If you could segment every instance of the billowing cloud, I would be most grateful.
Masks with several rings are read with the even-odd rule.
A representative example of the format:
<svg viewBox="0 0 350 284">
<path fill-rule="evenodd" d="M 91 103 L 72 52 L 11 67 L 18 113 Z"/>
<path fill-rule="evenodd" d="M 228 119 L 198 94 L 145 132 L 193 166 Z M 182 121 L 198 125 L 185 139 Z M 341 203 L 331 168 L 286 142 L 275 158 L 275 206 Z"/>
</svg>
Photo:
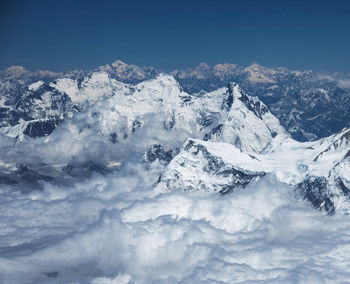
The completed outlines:
<svg viewBox="0 0 350 284">
<path fill-rule="evenodd" d="M 9 199 L 2 202 L 1 213 L 7 224 L 0 229 L 4 237 L 1 239 L 0 278 L 3 283 L 21 282 L 24 278 L 29 283 L 47 282 L 58 283 L 64 282 L 95 283 L 191 283 L 198 282 L 235 283 L 260 281 L 264 283 L 333 283 L 349 280 L 348 266 L 350 253 L 348 244 L 350 228 L 348 216 L 325 216 L 294 196 L 293 189 L 277 182 L 272 176 L 267 176 L 252 186 L 233 194 L 224 195 L 178 191 L 156 195 L 151 186 L 152 178 L 147 179 L 141 168 L 130 168 L 123 173 L 105 176 L 96 175 L 83 182 L 66 186 L 43 182 L 43 191 L 34 191 L 26 195 L 8 193 Z"/>
<path fill-rule="evenodd" d="M 181 145 L 189 134 L 185 129 L 168 130 L 162 126 L 168 117 L 161 112 L 144 116 L 140 127 L 127 139 L 116 140 L 121 132 L 115 138 L 112 131 L 125 123 L 126 118 L 120 115 L 117 120 L 110 116 L 103 119 L 99 118 L 110 113 L 106 105 L 101 105 L 105 113 L 98 112 L 98 107 L 87 113 L 77 114 L 73 120 L 66 120 L 50 136 L 33 139 L 25 137 L 21 142 L 0 135 L 0 161 L 1 173 L 11 173 L 26 166 L 36 174 L 52 177 L 48 179 L 36 179 L 30 188 L 23 180 L 2 184 L 0 188 L 1 203 L 0 210 L 0 283 L 7 283 L 254 283 L 342 283 L 350 279 L 350 229 L 349 216 L 338 215 L 328 216 L 316 210 L 309 204 L 297 198 L 292 188 L 281 183 L 269 174 L 253 184 L 235 193 L 223 195 L 204 192 L 185 192 L 181 190 L 160 193 L 153 190 L 163 166 L 148 167 L 141 163 L 146 147 L 158 142 L 168 150 Z"/>
</svg>

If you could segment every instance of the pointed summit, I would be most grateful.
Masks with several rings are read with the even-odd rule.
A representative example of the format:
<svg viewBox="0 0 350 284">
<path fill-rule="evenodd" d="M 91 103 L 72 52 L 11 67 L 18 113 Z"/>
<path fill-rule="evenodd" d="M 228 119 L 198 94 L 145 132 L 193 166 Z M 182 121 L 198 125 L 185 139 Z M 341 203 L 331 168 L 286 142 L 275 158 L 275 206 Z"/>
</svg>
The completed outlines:
<svg viewBox="0 0 350 284">
<path fill-rule="evenodd" d="M 195 68 L 197 69 L 206 70 L 210 70 L 211 68 L 207 63 L 203 62 L 202 62 Z"/>
<path fill-rule="evenodd" d="M 116 68 L 119 67 L 123 66 L 124 67 L 130 66 L 124 62 L 120 60 L 115 60 L 117 61 L 114 61 L 111 65 Z"/>
<path fill-rule="evenodd" d="M 252 63 L 252 64 L 244 69 L 244 73 L 245 72 L 248 74 L 248 78 L 250 82 L 255 83 L 275 83 L 275 81 L 273 77 L 276 73 L 277 72 L 273 69 L 262 66 L 255 62 Z"/>
<path fill-rule="evenodd" d="M 106 72 L 113 78 L 117 80 L 122 82 L 135 84 L 140 82 L 154 77 L 156 73 L 154 68 L 148 67 L 140 67 L 132 64 L 128 64 L 120 60 L 116 60 L 111 64 L 107 64 L 99 67 L 98 70 Z"/>
</svg>

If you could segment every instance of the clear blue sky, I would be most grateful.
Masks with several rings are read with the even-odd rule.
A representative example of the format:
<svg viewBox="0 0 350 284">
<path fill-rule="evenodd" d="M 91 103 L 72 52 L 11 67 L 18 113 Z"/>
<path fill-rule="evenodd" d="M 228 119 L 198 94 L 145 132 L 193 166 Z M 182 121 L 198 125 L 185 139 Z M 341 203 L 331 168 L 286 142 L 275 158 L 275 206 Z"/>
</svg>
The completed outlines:
<svg viewBox="0 0 350 284">
<path fill-rule="evenodd" d="M 39 0 L 2 0 L 0 6 L 0 70 L 12 65 L 21 65 L 31 70 L 46 69 L 57 71 L 82 68 L 87 69 L 112 62 L 117 59 L 139 65 L 150 65 L 168 70 L 193 66 L 205 61 L 210 65 L 226 62 L 235 63 L 245 66 L 255 61 L 266 66 L 283 66 L 295 69 L 305 69 L 335 71 L 350 73 L 350 1 L 281 0 L 277 1 L 264 0 L 258 1 L 192 0 L 107 1 Z"/>
</svg>

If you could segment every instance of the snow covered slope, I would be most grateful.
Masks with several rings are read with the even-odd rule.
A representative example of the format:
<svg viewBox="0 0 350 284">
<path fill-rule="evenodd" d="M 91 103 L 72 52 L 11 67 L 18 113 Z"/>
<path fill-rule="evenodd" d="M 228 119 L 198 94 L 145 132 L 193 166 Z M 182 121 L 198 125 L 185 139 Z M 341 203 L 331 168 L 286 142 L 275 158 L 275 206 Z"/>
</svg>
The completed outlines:
<svg viewBox="0 0 350 284">
<path fill-rule="evenodd" d="M 107 64 L 99 67 L 98 70 L 101 71 L 106 72 L 113 78 L 117 80 L 122 82 L 135 84 L 155 77 L 159 72 L 152 67 L 141 67 L 134 65 L 127 64 L 119 60 L 117 60 L 111 64 Z"/>
<path fill-rule="evenodd" d="M 267 105 L 271 112 L 278 118 L 285 129 L 298 141 L 307 141 L 328 136 L 339 131 L 344 127 L 348 127 L 350 120 L 350 114 L 349 110 L 350 102 L 349 96 L 350 84 L 350 75 L 338 73 L 324 73 L 308 71 L 293 71 L 286 68 L 268 68 L 255 63 L 245 68 L 234 64 L 218 64 L 212 67 L 202 62 L 197 67 L 180 70 L 175 70 L 169 73 L 185 88 L 186 92 L 191 94 L 202 91 L 212 91 L 225 86 L 230 82 L 237 82 L 243 90 L 251 95 L 256 96 Z M 9 122 L 6 118 L 14 103 L 31 84 L 41 80 L 48 83 L 58 79 L 70 79 L 74 82 L 64 82 L 64 84 L 72 84 L 67 88 L 72 92 L 76 85 L 83 81 L 94 73 L 106 72 L 112 79 L 125 83 L 136 84 L 155 77 L 159 73 L 164 72 L 151 67 L 141 67 L 124 63 L 117 59 L 114 63 L 101 66 L 94 70 L 84 71 L 75 71 L 64 73 L 56 73 L 48 71 L 41 71 L 31 72 L 19 66 L 14 66 L 0 72 L 0 118 Z"/>
<path fill-rule="evenodd" d="M 30 84 L 20 84 L 22 92 L 9 103 L 10 93 L 0 100 L 0 114 L 3 132 L 0 137 L 0 283 L 281 283 L 347 283 L 349 278 L 350 242 L 350 128 L 318 141 L 303 143 L 293 140 L 261 101 L 245 93 L 235 83 L 208 93 L 189 94 L 172 76 L 162 74 L 135 85 L 118 82 L 115 77 L 120 76 L 126 81 L 148 77 L 143 71 L 117 62 L 112 67 L 76 77 L 63 77 L 49 80 L 29 78 Z M 254 84 L 262 84 L 274 74 L 255 66 L 246 71 Z M 209 67 L 202 64 L 193 76 L 204 81 Z M 218 76 L 222 76 L 235 66 L 217 66 Z M 21 76 L 21 69 L 13 70 L 13 76 Z M 327 211 L 331 217 L 317 211 L 313 207 Z"/>
<path fill-rule="evenodd" d="M 237 190 L 243 187 L 265 175 L 264 169 L 261 163 L 254 157 L 243 152 L 231 144 L 207 142 L 199 140 L 188 139 L 185 144 L 182 150 L 170 163 L 162 174 L 157 187 L 157 191 L 169 191 L 178 189 L 188 191 L 202 191 L 226 193 Z"/>
<path fill-rule="evenodd" d="M 132 158 L 142 160 L 158 171 L 162 171 L 188 137 L 210 141 L 230 143 L 248 153 L 259 153 L 269 145 L 275 135 L 286 133 L 278 121 L 258 99 L 249 96 L 241 91 L 237 84 L 233 84 L 210 93 L 190 94 L 186 93 L 174 78 L 166 74 L 161 74 L 154 78 L 135 85 L 120 83 L 104 72 L 96 72 L 79 81 L 67 78 L 57 80 L 48 84 L 44 82 L 38 82 L 30 86 L 17 105 L 17 113 L 21 110 L 28 116 L 28 121 L 23 119 L 13 126 L 1 128 L 5 136 L 1 141 L 4 150 L 0 154 L 0 162 L 4 165 L 4 169 L 15 168 L 11 172 L 4 171 L 0 176 L 5 183 L 21 181 L 23 176 L 31 175 L 39 179 L 52 178 L 68 175 L 89 175 L 94 171 L 105 173 L 117 168 Z M 42 138 L 39 134 L 44 132 L 48 134 Z"/>
<path fill-rule="evenodd" d="M 256 96 L 265 103 L 293 138 L 299 141 L 308 141 L 328 136 L 339 131 L 343 128 L 349 126 L 350 120 L 350 74 L 313 72 L 309 70 L 303 71 L 293 71 L 283 67 L 273 68 L 268 68 L 255 63 L 245 68 L 232 64 L 218 64 L 212 67 L 202 63 L 196 67 L 183 70 L 176 70 L 171 73 L 189 92 L 199 92 L 200 90 L 211 91 L 226 85 L 230 81 L 238 83 L 242 89 L 251 95 Z"/>
<path fill-rule="evenodd" d="M 257 180 L 266 174 L 273 174 L 279 181 L 293 186 L 298 193 L 313 204 L 316 208 L 323 209 L 331 213 L 338 211 L 350 212 L 350 129 L 345 129 L 340 133 L 318 141 L 302 143 L 281 135 L 276 137 L 271 144 L 271 148 L 262 153 L 248 154 L 230 144 L 209 142 L 192 139 L 187 140 L 179 154 L 175 156 L 161 176 L 157 189 L 161 191 L 166 191 L 180 189 L 194 191 L 200 190 L 224 193 L 231 191 L 236 191 Z"/>
<path fill-rule="evenodd" d="M 220 96 L 220 93 L 225 92 L 229 94 L 224 103 L 227 113 L 224 118 L 213 128 L 205 138 L 207 140 L 218 142 L 226 142 L 234 145 L 246 152 L 252 152 L 259 153 L 267 146 L 276 135 L 285 133 L 278 120 L 274 117 L 263 103 L 257 97 L 251 97 L 242 91 L 237 84 L 231 84 L 228 85 L 227 89 L 221 89 L 205 95 L 206 99 L 210 102 L 206 105 L 211 106 L 210 100 L 212 103 L 215 97 Z M 201 112 L 202 115 L 208 117 L 208 114 L 215 114 L 216 109 L 210 109 L 208 108 Z M 202 105 L 202 100 L 198 102 Z"/>
<path fill-rule="evenodd" d="M 79 111 L 85 113 L 86 116 L 93 116 L 100 123 L 99 128 L 104 134 L 121 137 L 128 136 L 138 127 L 142 126 L 143 120 L 148 116 L 162 113 L 162 128 L 181 130 L 186 132 L 188 136 L 209 140 L 232 143 L 248 152 L 259 152 L 269 143 L 274 135 L 285 132 L 278 121 L 257 98 L 253 98 L 242 92 L 237 84 L 230 84 L 225 88 L 209 93 L 191 95 L 185 92 L 172 76 L 161 74 L 154 78 L 135 85 L 124 84 L 115 80 L 106 72 L 96 72 L 79 79 L 61 78 L 49 83 L 39 81 L 31 84 L 19 99 L 6 117 L 7 121 L 13 113 L 13 119 L 0 131 L 13 137 L 22 137 L 24 133 L 35 137 L 50 134 L 64 118 L 71 117 L 73 112 Z M 38 122 L 50 121 L 47 132 L 38 125 L 33 125 Z M 28 124 L 32 125 L 29 132 Z"/>
<path fill-rule="evenodd" d="M 67 174 L 74 175 L 79 172 L 98 170 L 104 172 L 117 168 L 123 163 L 132 146 L 135 153 L 145 153 L 143 160 L 152 168 L 161 171 L 170 162 L 162 177 L 158 187 L 162 190 L 172 190 L 177 188 L 218 192 L 231 192 L 243 187 L 269 173 L 273 173 L 279 181 L 292 185 L 318 208 L 323 208 L 329 211 L 346 208 L 349 180 L 347 175 L 349 144 L 348 130 L 318 141 L 303 143 L 291 139 L 277 120 L 260 100 L 243 92 L 237 84 L 231 83 L 226 87 L 208 93 L 202 92 L 195 94 L 188 94 L 173 77 L 162 73 L 153 78 L 134 85 L 122 83 L 114 79 L 106 72 L 98 71 L 78 79 L 62 78 L 49 83 L 38 81 L 29 86 L 15 104 L 16 114 L 23 114 L 13 125 L 3 127 L 1 131 L 9 137 L 16 137 L 17 146 L 2 155 L 2 163 L 16 167 L 15 180 L 20 180 L 22 175 L 27 173 L 27 169 L 35 176 L 42 178 Z M 26 150 L 26 145 L 33 143 L 52 150 L 52 155 L 44 157 Z M 24 134 L 33 137 L 39 137 L 43 133 L 51 134 L 34 142 L 29 139 L 24 139 Z M 178 149 L 187 141 L 180 154 Z M 5 139 L 5 144 L 14 142 Z M 7 180 L 12 178 L 5 174 Z"/>
<path fill-rule="evenodd" d="M 158 127 L 160 131 L 181 133 L 175 146 L 179 146 L 188 136 L 213 141 L 217 141 L 230 143 L 247 152 L 260 152 L 269 144 L 275 135 L 285 133 L 278 121 L 257 98 L 253 98 L 243 93 L 237 85 L 233 84 L 210 93 L 191 95 L 185 92 L 172 76 L 161 74 L 155 78 L 135 85 L 124 85 L 106 99 L 97 102 L 82 115 L 93 118 L 98 123 L 97 127 L 104 135 L 110 135 L 114 141 L 127 138 L 149 121 L 150 116 L 153 116 L 152 121 L 153 127 Z M 168 143 L 166 138 L 160 135 L 153 140 L 160 142 Z"/>
</svg>

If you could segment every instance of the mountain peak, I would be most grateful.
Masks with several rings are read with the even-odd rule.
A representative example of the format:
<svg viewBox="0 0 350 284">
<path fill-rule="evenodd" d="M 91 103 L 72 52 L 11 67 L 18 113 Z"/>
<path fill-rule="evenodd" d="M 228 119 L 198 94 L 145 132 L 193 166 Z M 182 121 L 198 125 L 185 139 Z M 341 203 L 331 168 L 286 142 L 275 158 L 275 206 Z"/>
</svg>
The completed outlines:
<svg viewBox="0 0 350 284">
<path fill-rule="evenodd" d="M 249 65 L 249 67 L 264 68 L 266 68 L 258 63 L 258 62 L 255 61 L 253 62 Z"/>
<path fill-rule="evenodd" d="M 118 60 L 114 61 L 111 65 L 114 67 L 124 66 L 122 67 L 130 66 L 124 62 L 120 60 Z"/>
<path fill-rule="evenodd" d="M 248 72 L 262 72 L 271 71 L 272 69 L 266 67 L 261 65 L 256 62 L 253 62 L 251 65 L 247 66 L 244 70 Z"/>
<path fill-rule="evenodd" d="M 227 63 L 220 63 L 216 64 L 213 68 L 213 69 L 218 70 L 229 71 L 229 70 L 238 68 L 239 66 L 235 64 Z"/>
<path fill-rule="evenodd" d="M 25 67 L 19 66 L 11 66 L 3 71 L 6 77 L 7 76 L 17 78 L 29 72 L 29 71 L 24 68 Z"/>
<path fill-rule="evenodd" d="M 211 69 L 209 65 L 207 63 L 203 62 L 202 62 L 196 67 L 199 69 L 203 69 L 207 70 Z"/>
<path fill-rule="evenodd" d="M 254 62 L 249 66 L 244 69 L 244 70 L 249 76 L 249 81 L 253 83 L 275 83 L 275 81 L 272 76 L 277 72 L 273 69 L 262 66 L 255 62 Z"/>
<path fill-rule="evenodd" d="M 163 83 L 167 85 L 175 85 L 173 84 L 179 85 L 179 84 L 175 78 L 173 76 L 166 73 L 159 73 L 157 76 L 149 80 L 149 82 L 155 82 L 163 84 L 161 83 Z M 142 85 L 142 82 L 141 83 Z"/>
<path fill-rule="evenodd" d="M 126 83 L 130 83 L 134 84 L 152 78 L 156 73 L 152 67 L 140 67 L 136 65 L 126 63 L 120 60 L 115 60 L 112 64 L 108 64 L 98 67 L 97 70 L 107 72 L 113 78 Z"/>
</svg>

